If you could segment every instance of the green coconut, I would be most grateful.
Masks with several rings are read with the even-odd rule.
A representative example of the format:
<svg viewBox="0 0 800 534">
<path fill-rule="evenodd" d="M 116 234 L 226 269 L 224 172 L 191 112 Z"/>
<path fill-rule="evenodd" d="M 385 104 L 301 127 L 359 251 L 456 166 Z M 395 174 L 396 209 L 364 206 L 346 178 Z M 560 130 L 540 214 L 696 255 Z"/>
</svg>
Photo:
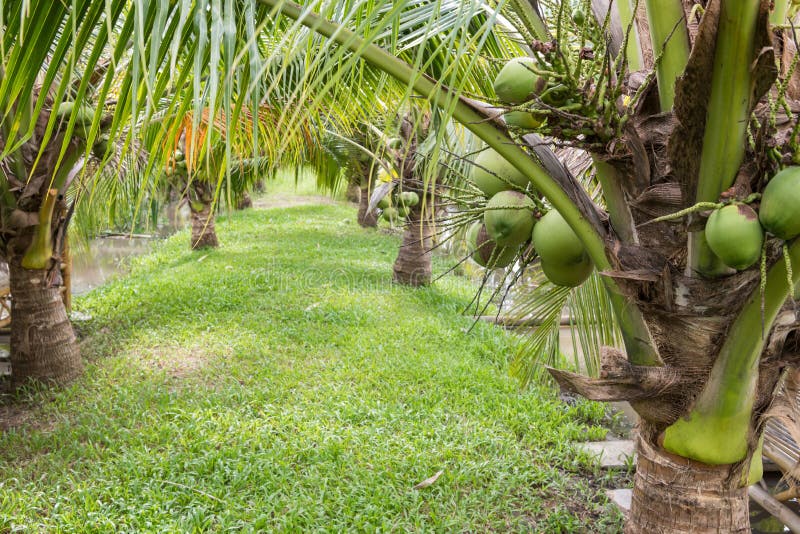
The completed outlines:
<svg viewBox="0 0 800 534">
<path fill-rule="evenodd" d="M 503 114 L 507 125 L 525 129 L 536 129 L 542 126 L 546 120 L 546 116 L 541 114 L 522 111 L 510 111 Z"/>
<path fill-rule="evenodd" d="M 477 249 L 477 236 L 480 229 L 483 225 L 483 221 L 476 221 L 470 225 L 465 234 L 465 239 L 467 247 L 471 254 L 473 252 Z"/>
<path fill-rule="evenodd" d="M 92 147 L 92 152 L 95 157 L 102 160 L 107 152 L 109 145 L 109 137 L 106 135 L 102 135 L 98 137 L 95 143 Z"/>
<path fill-rule="evenodd" d="M 535 204 L 527 195 L 516 191 L 501 191 L 492 197 L 487 203 L 484 218 L 487 230 L 492 239 L 500 246 L 518 246 L 530 239 L 535 220 L 534 214 Z"/>
<path fill-rule="evenodd" d="M 487 231 L 485 224 L 479 222 L 474 224 L 468 231 L 468 244 L 472 253 L 472 259 L 481 266 L 488 268 L 500 268 L 508 266 L 516 258 L 517 252 L 519 247 L 499 247 L 491 238 Z"/>
<path fill-rule="evenodd" d="M 552 209 L 540 219 L 533 229 L 532 236 L 534 248 L 540 257 L 542 269 L 549 280 L 554 284 L 570 287 L 576 287 L 588 278 L 593 269 L 593 264 L 583 244 L 558 211 Z"/>
<path fill-rule="evenodd" d="M 543 89 L 545 85 L 545 80 L 530 69 L 536 67 L 536 61 L 529 57 L 519 57 L 509 60 L 500 71 L 493 84 L 496 95 L 499 99 L 507 104 L 515 105 L 523 103 L 529 100 Z"/>
<path fill-rule="evenodd" d="M 75 117 L 75 122 L 73 131 L 73 135 L 80 137 L 85 139 L 89 132 L 95 113 L 95 109 L 88 105 L 84 104 L 76 104 L 75 102 L 62 102 L 56 110 L 58 118 L 65 121 L 69 120 L 70 116 L 74 113 Z M 75 110 L 76 105 L 80 106 Z"/>
<path fill-rule="evenodd" d="M 709 218 L 706 225 L 705 233 L 708 244 L 713 253 L 720 258 L 725 265 L 738 270 L 744 270 L 756 263 L 760 259 L 764 236 L 764 232 L 755 211 L 747 205 L 741 204 L 730 204 L 714 211 Z"/>
<path fill-rule="evenodd" d="M 185 161 L 185 157 L 184 153 L 180 149 L 176 149 L 173 154 L 173 158 L 174 158 L 176 162 Z"/>
<path fill-rule="evenodd" d="M 382 211 L 381 216 L 384 219 L 392 223 L 396 222 L 398 218 L 398 210 L 393 207 L 387 207 Z"/>
<path fill-rule="evenodd" d="M 419 204 L 419 197 L 417 193 L 412 191 L 406 191 L 399 194 L 398 203 L 404 206 L 412 207 Z"/>
<path fill-rule="evenodd" d="M 540 259 L 540 265 L 543 272 L 549 281 L 556 285 L 568 287 L 578 287 L 591 275 L 593 268 L 593 263 L 587 258 L 583 261 L 578 263 L 565 265 L 552 264 Z"/>
<path fill-rule="evenodd" d="M 470 181 L 489 199 L 501 191 L 513 189 L 513 185 L 524 188 L 529 182 L 526 176 L 520 172 L 504 158 L 493 149 L 489 148 L 478 155 L 472 168 Z"/>
<path fill-rule="evenodd" d="M 392 206 L 391 198 L 391 194 L 387 194 L 381 198 L 377 203 L 377 207 L 384 210 Z"/>
<path fill-rule="evenodd" d="M 800 167 L 790 166 L 777 173 L 769 182 L 763 192 L 759 212 L 759 219 L 762 226 L 768 231 L 780 239 L 788 240 L 800 235 Z"/>
<path fill-rule="evenodd" d="M 400 218 L 404 218 L 408 216 L 411 210 L 411 207 L 407 205 L 398 205 L 397 209 L 398 215 Z"/>
</svg>

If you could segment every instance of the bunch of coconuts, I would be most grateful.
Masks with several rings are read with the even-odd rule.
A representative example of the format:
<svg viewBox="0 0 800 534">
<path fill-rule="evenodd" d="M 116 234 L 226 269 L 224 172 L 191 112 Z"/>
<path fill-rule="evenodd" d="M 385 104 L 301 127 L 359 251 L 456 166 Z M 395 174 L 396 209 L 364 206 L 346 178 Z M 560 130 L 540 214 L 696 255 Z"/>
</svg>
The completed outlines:
<svg viewBox="0 0 800 534">
<path fill-rule="evenodd" d="M 420 199 L 416 192 L 408 191 L 402 191 L 400 187 L 394 187 L 391 192 L 387 194 L 378 202 L 377 206 L 381 211 L 379 217 L 389 222 L 391 226 L 401 225 L 410 212 L 411 208 L 419 204 Z M 388 172 L 381 168 L 378 172 L 377 180 L 380 182 L 391 182 L 393 178 Z"/>
<path fill-rule="evenodd" d="M 175 149 L 168 160 L 165 169 L 165 175 L 170 176 L 176 175 L 183 176 L 188 176 L 188 169 L 184 153 L 179 149 Z"/>
<path fill-rule="evenodd" d="M 466 235 L 467 246 L 473 260 L 483 267 L 492 268 L 506 267 L 514 261 L 522 250 L 532 247 L 532 252 L 539 256 L 541 268 L 548 280 L 557 285 L 575 287 L 584 282 L 593 271 L 593 264 L 580 240 L 563 218 L 556 210 L 551 210 L 542 215 L 533 199 L 524 192 L 529 184 L 528 179 L 494 150 L 488 149 L 476 157 L 469 182 L 481 191 L 486 200 L 483 219 L 475 222 L 468 229 Z"/>
<path fill-rule="evenodd" d="M 762 194 L 758 212 L 745 202 L 733 202 L 716 208 L 709 217 L 705 229 L 706 240 L 712 252 L 727 266 L 737 270 L 744 270 L 756 264 L 761 257 L 765 235 L 765 231 L 782 240 L 786 241 L 800 236 L 800 167 L 790 166 L 777 173 L 768 183 Z"/>
<path fill-rule="evenodd" d="M 70 116 L 74 113 L 75 117 L 75 122 L 72 135 L 83 139 L 87 139 L 96 110 L 89 104 L 70 101 L 64 101 L 55 109 L 55 113 L 60 121 L 68 121 Z M 99 133 L 92 147 L 92 153 L 98 159 L 102 160 L 106 155 L 109 150 L 109 136 L 105 131 L 110 124 L 104 124 L 101 120 Z"/>
</svg>

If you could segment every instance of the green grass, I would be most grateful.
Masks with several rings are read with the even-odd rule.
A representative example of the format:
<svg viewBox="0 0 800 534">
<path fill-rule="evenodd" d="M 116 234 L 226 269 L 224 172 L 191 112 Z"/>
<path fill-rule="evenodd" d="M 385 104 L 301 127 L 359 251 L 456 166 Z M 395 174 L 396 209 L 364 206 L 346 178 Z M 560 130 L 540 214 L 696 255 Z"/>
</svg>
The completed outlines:
<svg viewBox="0 0 800 534">
<path fill-rule="evenodd" d="M 400 238 L 357 227 L 352 206 L 334 205 L 236 212 L 218 224 L 222 248 L 208 252 L 189 252 L 187 234 L 180 233 L 134 263 L 131 274 L 79 299 L 76 307 L 94 318 L 79 326 L 89 363 L 85 377 L 61 391 L 32 391 L 16 401 L 36 411 L 33 419 L 0 435 L 0 531 L 57 532 L 468 531 L 617 532 L 622 518 L 607 502 L 589 461 L 576 453 L 571 441 L 603 438 L 603 408 L 593 403 L 564 404 L 544 385 L 520 393 L 506 372 L 512 337 L 484 323 L 467 332 L 472 320 L 460 315 L 476 287 L 462 278 L 448 277 L 429 288 L 416 290 L 391 285 L 391 268 Z M 412 486 L 442 470 L 443 474 L 432 486 L 416 491 Z"/>
</svg>

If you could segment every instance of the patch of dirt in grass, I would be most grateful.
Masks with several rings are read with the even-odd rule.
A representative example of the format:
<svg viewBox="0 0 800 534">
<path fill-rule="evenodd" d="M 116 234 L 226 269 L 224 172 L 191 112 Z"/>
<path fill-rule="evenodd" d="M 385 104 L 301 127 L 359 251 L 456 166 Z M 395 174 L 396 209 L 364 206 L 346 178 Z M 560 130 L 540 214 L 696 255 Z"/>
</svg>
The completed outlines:
<svg viewBox="0 0 800 534">
<path fill-rule="evenodd" d="M 611 515 L 616 508 L 608 506 L 608 502 L 605 497 L 605 490 L 628 486 L 629 476 L 624 474 L 612 477 L 598 476 L 588 471 L 582 470 L 576 473 L 569 470 L 559 469 L 562 475 L 561 482 L 556 485 L 546 485 L 532 490 L 540 494 L 543 500 L 542 514 L 527 515 L 526 520 L 536 532 L 541 532 L 542 524 L 554 520 L 548 516 L 556 511 L 565 512 L 577 519 L 583 525 L 593 525 L 591 532 L 603 533 L 616 532 L 621 528 L 623 516 L 620 511 L 615 515 Z M 557 530 L 563 532 L 563 526 Z M 553 527 L 551 523 L 548 528 Z"/>
<path fill-rule="evenodd" d="M 156 346 L 151 348 L 137 351 L 135 355 L 139 358 L 139 362 L 148 368 L 162 371 L 172 378 L 181 379 L 194 375 L 204 368 L 209 361 L 218 356 L 199 347 Z"/>
<path fill-rule="evenodd" d="M 47 431 L 52 430 L 55 426 L 55 420 L 45 419 L 36 411 L 38 406 L 30 403 L 15 402 L 8 400 L 6 404 L 0 405 L 0 433 L 22 427 L 32 430 L 40 430 Z"/>
</svg>

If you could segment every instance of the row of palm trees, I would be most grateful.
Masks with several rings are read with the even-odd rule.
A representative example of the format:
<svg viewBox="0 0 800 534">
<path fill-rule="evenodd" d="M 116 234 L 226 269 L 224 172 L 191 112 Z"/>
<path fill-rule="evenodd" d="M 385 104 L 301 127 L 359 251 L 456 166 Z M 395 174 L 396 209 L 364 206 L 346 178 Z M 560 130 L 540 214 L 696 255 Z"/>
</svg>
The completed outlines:
<svg viewBox="0 0 800 534">
<path fill-rule="evenodd" d="M 788 268 L 800 259 L 800 242 L 768 239 L 761 267 L 734 272 L 724 268 L 705 242 L 703 211 L 652 221 L 705 202 L 755 199 L 775 172 L 795 160 L 798 100 L 793 32 L 786 23 L 794 8 L 787 1 L 633 2 L 407 0 L 400 2 L 351 0 L 297 4 L 283 0 L 133 1 L 75 0 L 70 4 L 14 0 L 2 4 L 2 68 L 0 86 L 2 161 L 0 253 L 9 262 L 13 301 L 12 365 L 24 375 L 63 382 L 79 373 L 80 360 L 58 290 L 58 266 L 75 203 L 101 184 L 122 179 L 117 173 L 88 173 L 87 163 L 104 137 L 111 140 L 98 167 L 141 149 L 142 191 L 152 191 L 179 150 L 186 159 L 200 231 L 192 241 L 202 243 L 218 199 L 232 197 L 238 169 L 265 169 L 311 161 L 326 176 L 336 163 L 323 148 L 330 129 L 365 146 L 363 124 L 377 124 L 400 133 L 404 145 L 392 155 L 403 187 L 417 190 L 424 200 L 412 214 L 395 269 L 395 279 L 429 281 L 424 265 L 433 220 L 427 219 L 438 181 L 452 180 L 449 195 L 464 189 L 457 173 L 440 179 L 441 162 L 453 155 L 444 142 L 455 119 L 530 179 L 541 207 L 558 211 L 581 240 L 601 276 L 590 278 L 599 306 L 612 308 L 625 348 L 603 347 L 597 377 L 552 370 L 560 385 L 597 400 L 629 400 L 641 417 L 630 532 L 748 532 L 746 483 L 758 472 L 758 443 L 768 409 L 788 372 L 797 366 L 797 317 L 789 296 L 800 272 Z M 531 56 L 547 90 L 509 109 L 494 99 L 491 83 L 505 58 Z M 552 154 L 553 142 L 588 152 L 595 163 L 587 181 L 577 180 Z M 508 109 L 544 117 L 534 132 L 508 129 L 499 115 Z M 546 283 L 531 295 L 550 303 L 566 302 L 570 291 L 548 291 Z M 429 123 L 397 113 L 399 107 L 437 117 Z M 526 269 L 538 269 L 528 255 Z"/>
</svg>

